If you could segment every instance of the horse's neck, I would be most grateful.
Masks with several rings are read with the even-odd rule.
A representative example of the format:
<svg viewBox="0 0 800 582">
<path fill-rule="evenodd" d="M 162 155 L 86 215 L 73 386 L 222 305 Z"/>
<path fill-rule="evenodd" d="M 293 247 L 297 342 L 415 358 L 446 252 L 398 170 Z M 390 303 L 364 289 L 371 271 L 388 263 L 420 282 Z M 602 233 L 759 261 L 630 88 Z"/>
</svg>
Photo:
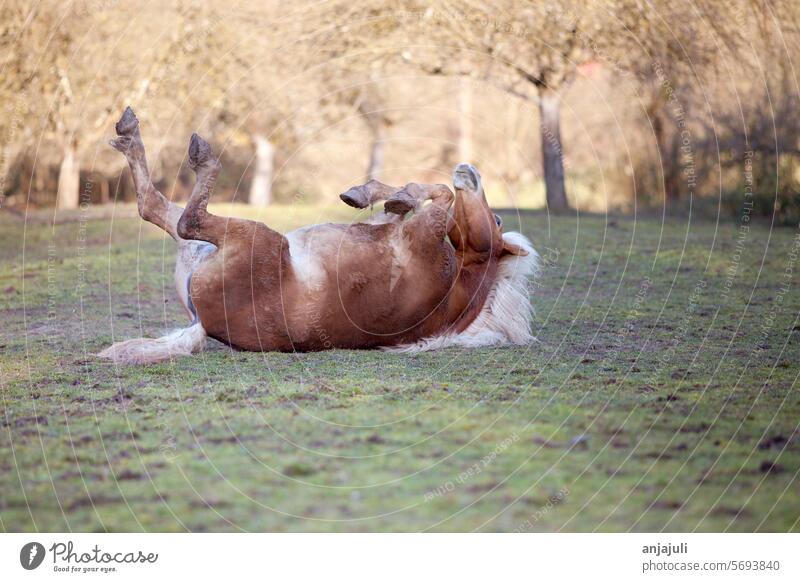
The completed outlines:
<svg viewBox="0 0 800 582">
<path fill-rule="evenodd" d="M 485 261 L 465 261 L 463 256 L 458 256 L 458 262 L 459 266 L 457 279 L 454 285 L 448 306 L 451 322 L 455 324 L 455 331 L 460 332 L 467 328 L 478 315 L 483 307 L 487 297 L 495 281 L 497 269 L 496 262 L 489 259 Z"/>
</svg>

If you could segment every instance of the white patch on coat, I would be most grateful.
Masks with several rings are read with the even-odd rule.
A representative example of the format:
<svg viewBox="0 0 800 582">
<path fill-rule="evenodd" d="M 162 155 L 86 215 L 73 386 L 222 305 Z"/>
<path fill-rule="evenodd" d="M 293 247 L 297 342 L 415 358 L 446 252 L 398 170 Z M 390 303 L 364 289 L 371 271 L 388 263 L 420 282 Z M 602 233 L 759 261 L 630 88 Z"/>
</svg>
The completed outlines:
<svg viewBox="0 0 800 582">
<path fill-rule="evenodd" d="M 412 257 L 412 253 L 409 242 L 402 232 L 398 232 L 396 236 L 391 237 L 390 241 L 392 253 L 392 257 L 390 269 L 390 280 L 389 291 L 392 292 L 400 278 L 405 271 Z"/>
<path fill-rule="evenodd" d="M 285 236 L 288 241 L 292 267 L 297 280 L 303 284 L 309 289 L 316 289 L 324 283 L 325 277 L 325 271 L 322 264 L 322 259 L 312 246 L 314 236 L 321 236 L 319 225 L 313 225 L 289 232 Z"/>
<path fill-rule="evenodd" d="M 527 256 L 506 255 L 499 260 L 496 280 L 489 293 L 480 313 L 467 329 L 458 334 L 453 333 L 421 339 L 413 344 L 384 348 L 387 352 L 411 353 L 434 350 L 449 347 L 482 347 L 512 345 L 525 345 L 535 340 L 531 332 L 533 312 L 528 285 L 528 277 L 538 275 L 539 256 L 528 239 L 518 232 L 503 233 L 504 240 L 519 246 L 528 252 Z"/>
<path fill-rule="evenodd" d="M 177 293 L 183 306 L 193 320 L 196 315 L 191 306 L 191 302 L 189 296 L 189 281 L 191 276 L 203 261 L 218 248 L 214 245 L 203 241 L 186 240 L 180 239 L 178 242 L 178 251 L 174 279 Z"/>
</svg>

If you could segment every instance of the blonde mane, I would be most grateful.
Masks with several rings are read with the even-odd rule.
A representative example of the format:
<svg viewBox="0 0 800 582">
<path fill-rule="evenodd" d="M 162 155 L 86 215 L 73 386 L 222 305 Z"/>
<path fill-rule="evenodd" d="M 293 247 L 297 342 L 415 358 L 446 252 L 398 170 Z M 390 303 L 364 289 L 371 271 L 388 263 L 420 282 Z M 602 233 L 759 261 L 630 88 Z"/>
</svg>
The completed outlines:
<svg viewBox="0 0 800 582">
<path fill-rule="evenodd" d="M 503 233 L 504 240 L 519 246 L 528 252 L 528 256 L 505 255 L 498 263 L 497 278 L 480 313 L 465 331 L 457 334 L 451 333 L 422 339 L 412 344 L 385 348 L 385 352 L 414 353 L 452 347 L 464 347 L 468 348 L 513 345 L 524 345 L 536 340 L 531 332 L 533 313 L 528 284 L 528 277 L 537 275 L 539 267 L 539 256 L 528 239 L 518 232 Z"/>
</svg>

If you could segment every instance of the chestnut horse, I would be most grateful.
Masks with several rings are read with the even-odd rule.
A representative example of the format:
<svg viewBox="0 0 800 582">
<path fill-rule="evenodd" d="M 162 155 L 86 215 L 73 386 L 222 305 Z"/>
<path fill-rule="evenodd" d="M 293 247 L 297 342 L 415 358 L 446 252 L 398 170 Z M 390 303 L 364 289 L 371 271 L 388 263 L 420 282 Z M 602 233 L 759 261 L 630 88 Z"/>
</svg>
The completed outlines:
<svg viewBox="0 0 800 582">
<path fill-rule="evenodd" d="M 120 363 L 151 363 L 202 350 L 208 336 L 244 351 L 311 351 L 335 348 L 385 348 L 400 351 L 417 351 L 452 346 L 491 346 L 529 343 L 532 312 L 526 277 L 535 271 L 538 257 L 528 240 L 519 233 L 503 233 L 500 220 L 489 210 L 478 170 L 467 164 L 458 165 L 453 174 L 455 194 L 445 185 L 408 184 L 400 189 L 373 181 L 346 191 L 340 198 L 358 209 L 383 200 L 385 210 L 367 223 L 312 225 L 283 235 L 258 221 L 214 216 L 206 208 L 221 167 L 205 140 L 193 134 L 189 148 L 189 164 L 196 174 L 196 183 L 185 209 L 168 201 L 151 183 L 138 121 L 129 107 L 116 125 L 117 136 L 110 144 L 126 156 L 134 179 L 140 217 L 164 229 L 179 244 L 175 280 L 178 293 L 192 321 L 190 326 L 158 339 L 136 339 L 114 344 L 99 354 Z"/>
</svg>

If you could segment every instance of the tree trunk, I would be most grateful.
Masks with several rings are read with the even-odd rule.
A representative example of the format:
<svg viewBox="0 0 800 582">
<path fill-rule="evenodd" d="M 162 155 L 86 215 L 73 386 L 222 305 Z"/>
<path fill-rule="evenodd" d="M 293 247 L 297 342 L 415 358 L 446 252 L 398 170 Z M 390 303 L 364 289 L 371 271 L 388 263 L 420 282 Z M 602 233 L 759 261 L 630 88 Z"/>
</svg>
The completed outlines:
<svg viewBox="0 0 800 582">
<path fill-rule="evenodd" d="M 545 180 L 547 205 L 550 210 L 563 210 L 569 207 L 566 195 L 563 159 L 563 152 L 560 133 L 560 98 L 556 92 L 547 90 L 541 92 L 539 104 L 541 121 L 541 129 L 544 176 Z"/>
<path fill-rule="evenodd" d="M 675 141 L 666 132 L 665 125 L 660 107 L 662 103 L 657 103 L 653 108 L 650 116 L 653 121 L 652 123 L 660 158 L 660 164 L 663 172 L 664 184 L 665 202 L 675 201 L 679 199 L 680 193 L 680 185 L 679 178 L 680 170 L 678 166 L 677 152 L 675 146 Z"/>
<path fill-rule="evenodd" d="M 459 90 L 459 132 L 458 147 L 459 163 L 470 163 L 472 159 L 472 89 L 468 80 L 461 78 Z"/>
<path fill-rule="evenodd" d="M 373 179 L 377 180 L 381 172 L 384 165 L 384 158 L 385 146 L 383 129 L 379 123 L 371 125 L 372 140 L 370 148 L 369 164 L 367 170 L 367 182 Z"/>
<path fill-rule="evenodd" d="M 263 135 L 259 134 L 253 137 L 256 147 L 256 157 L 254 174 L 251 183 L 249 197 L 249 204 L 253 206 L 263 207 L 267 206 L 271 203 L 274 156 L 274 148 L 270 141 Z"/>
<path fill-rule="evenodd" d="M 110 200 L 109 192 L 110 192 L 108 179 L 104 175 L 100 179 L 100 199 L 102 204 L 107 204 Z"/>
<path fill-rule="evenodd" d="M 80 167 L 75 144 L 70 144 L 64 151 L 63 158 L 60 166 L 57 193 L 57 201 L 56 205 L 58 209 L 73 209 L 78 208 L 79 204 L 80 180 Z"/>
</svg>

